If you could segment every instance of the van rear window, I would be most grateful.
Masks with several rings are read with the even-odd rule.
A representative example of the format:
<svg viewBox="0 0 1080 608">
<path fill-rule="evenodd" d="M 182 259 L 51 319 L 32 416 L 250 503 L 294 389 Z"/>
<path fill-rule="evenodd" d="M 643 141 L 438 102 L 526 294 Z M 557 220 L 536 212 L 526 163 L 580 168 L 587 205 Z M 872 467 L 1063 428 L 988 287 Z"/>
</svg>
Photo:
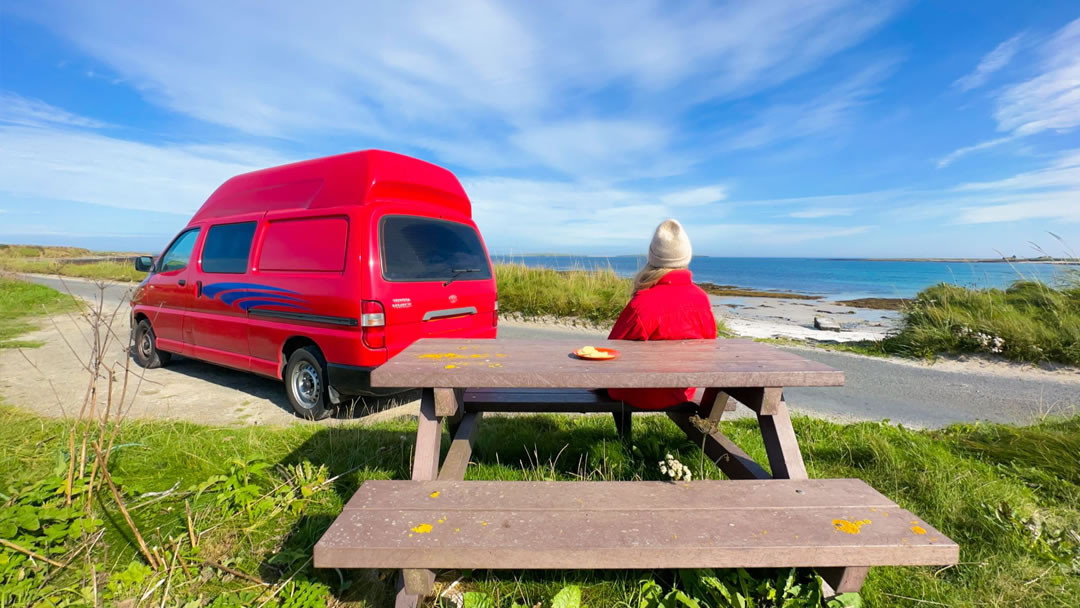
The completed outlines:
<svg viewBox="0 0 1080 608">
<path fill-rule="evenodd" d="M 264 271 L 338 272 L 344 271 L 348 228 L 347 219 L 342 217 L 321 217 L 273 221 L 268 224 L 263 241 L 258 268 Z"/>
<path fill-rule="evenodd" d="M 246 223 L 227 224 L 212 226 L 207 233 L 201 256 L 202 270 L 208 273 L 242 273 L 246 272 L 252 241 L 256 227 L 256 222 L 244 222 Z"/>
<path fill-rule="evenodd" d="M 486 280 L 491 279 L 491 269 L 483 246 L 474 228 L 467 225 L 454 222 L 413 216 L 387 216 L 381 221 L 380 234 L 384 278 L 391 281 L 446 281 L 452 278 L 457 281 Z"/>
</svg>

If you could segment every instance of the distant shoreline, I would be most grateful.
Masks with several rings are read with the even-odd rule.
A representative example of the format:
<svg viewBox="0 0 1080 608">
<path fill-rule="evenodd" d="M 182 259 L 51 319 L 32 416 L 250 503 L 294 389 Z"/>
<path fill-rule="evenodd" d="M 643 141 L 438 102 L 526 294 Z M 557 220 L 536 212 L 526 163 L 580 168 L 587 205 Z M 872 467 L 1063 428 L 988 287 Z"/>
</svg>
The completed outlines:
<svg viewBox="0 0 1080 608">
<path fill-rule="evenodd" d="M 973 263 L 1045 264 L 1062 265 L 1080 265 L 1080 259 L 1060 258 L 947 258 L 940 257 L 922 258 L 878 258 L 810 257 L 786 257 L 772 258 L 757 256 L 718 256 L 696 255 L 694 259 L 739 259 L 743 257 L 750 259 L 799 259 L 829 261 L 893 262 Z M 644 259 L 646 255 L 634 255 L 630 254 L 610 255 L 570 254 L 547 253 L 537 254 L 529 253 L 527 254 L 492 254 L 492 258 L 512 263 L 515 258 L 566 258 L 589 259 Z"/>
</svg>

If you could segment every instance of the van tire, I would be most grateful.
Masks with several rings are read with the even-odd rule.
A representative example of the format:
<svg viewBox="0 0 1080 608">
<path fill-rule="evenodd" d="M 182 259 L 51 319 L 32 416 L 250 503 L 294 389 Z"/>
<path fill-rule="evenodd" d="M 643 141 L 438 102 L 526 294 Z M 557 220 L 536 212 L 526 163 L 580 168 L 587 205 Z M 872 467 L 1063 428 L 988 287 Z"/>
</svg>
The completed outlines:
<svg viewBox="0 0 1080 608">
<path fill-rule="evenodd" d="M 333 409 L 330 403 L 325 359 L 316 347 L 310 346 L 297 349 L 290 355 L 285 369 L 284 378 L 286 394 L 294 411 L 299 417 L 310 420 L 320 420 L 329 416 Z"/>
<path fill-rule="evenodd" d="M 143 319 L 136 325 L 132 335 L 131 354 L 136 363 L 141 367 L 151 369 L 162 367 L 168 364 L 171 359 L 171 353 L 158 350 L 156 346 L 156 337 L 150 323 L 147 319 Z"/>
</svg>

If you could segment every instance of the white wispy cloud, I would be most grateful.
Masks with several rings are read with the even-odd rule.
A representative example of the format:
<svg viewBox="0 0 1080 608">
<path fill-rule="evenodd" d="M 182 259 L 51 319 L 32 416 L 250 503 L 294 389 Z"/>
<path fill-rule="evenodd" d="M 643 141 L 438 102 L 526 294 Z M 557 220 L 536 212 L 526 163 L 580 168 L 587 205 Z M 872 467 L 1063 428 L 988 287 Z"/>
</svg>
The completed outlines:
<svg viewBox="0 0 1080 608">
<path fill-rule="evenodd" d="M 687 110 L 704 101 L 748 96 L 810 71 L 832 56 L 859 43 L 897 11 L 900 3 L 827 0 L 811 3 L 665 3 L 636 0 L 602 5 L 574 2 L 512 3 L 478 0 L 473 2 L 361 4 L 234 3 L 212 4 L 123 2 L 94 5 L 45 1 L 10 9 L 43 24 L 102 62 L 154 104 L 203 120 L 251 134 L 297 138 L 310 133 L 346 133 L 371 141 L 423 147 L 442 159 L 477 171 L 506 166 L 543 166 L 581 178 L 617 172 L 628 176 L 682 172 L 692 164 L 671 154 L 681 143 L 670 131 Z M 581 110 L 615 88 L 628 102 L 588 113 Z M 475 148 L 460 143 L 470 138 L 487 142 Z"/>
<path fill-rule="evenodd" d="M 187 215 L 196 210 L 216 187 L 233 175 L 286 162 L 287 159 L 272 151 L 246 146 L 214 145 L 155 145 L 109 137 L 95 132 L 78 131 L 57 127 L 36 127 L 0 125 L 0 193 L 43 200 L 67 200 L 122 208 L 161 211 Z"/>
<path fill-rule="evenodd" d="M 28 98 L 11 92 L 0 91 L 0 122 L 12 125 L 34 126 L 47 125 L 61 125 L 96 129 L 106 126 L 106 123 L 85 117 L 76 115 L 37 99 Z"/>
<path fill-rule="evenodd" d="M 996 94 L 994 115 L 999 131 L 1009 134 L 954 150 L 937 161 L 937 168 L 945 168 L 963 156 L 995 147 L 1013 140 L 1045 131 L 1069 132 L 1080 125 L 1080 19 L 1076 19 L 1037 46 L 1040 61 L 1034 65 L 1036 75 L 1027 80 L 1008 85 Z M 984 58 L 975 71 L 954 83 L 963 90 L 981 86 L 989 75 L 1009 62 L 1019 49 L 1019 35 L 1004 42 Z"/>
<path fill-rule="evenodd" d="M 733 150 L 759 148 L 781 140 L 798 138 L 825 133 L 833 133 L 851 126 L 853 115 L 879 91 L 882 81 L 891 74 L 895 64 L 889 61 L 878 63 L 864 69 L 809 100 L 789 103 L 779 103 L 765 108 L 724 141 L 724 147 Z"/>
<path fill-rule="evenodd" d="M 707 205 L 713 203 L 722 201 L 727 198 L 727 188 L 723 186 L 706 186 L 698 188 L 665 194 L 660 196 L 660 200 L 663 204 L 676 207 L 693 207 Z"/>
<path fill-rule="evenodd" d="M 972 72 L 958 79 L 953 83 L 953 87 L 965 92 L 983 86 L 988 80 L 991 75 L 1003 68 L 1010 62 L 1020 49 L 1020 43 L 1023 35 L 1019 34 L 1001 43 L 983 57 Z"/>
<path fill-rule="evenodd" d="M 1029 135 L 1047 130 L 1068 131 L 1080 126 L 1080 18 L 1064 27 L 1040 47 L 1039 51 L 1042 57 L 1038 75 L 1026 81 L 1007 87 L 997 99 L 994 116 L 998 123 L 999 130 L 1020 135 Z"/>
<path fill-rule="evenodd" d="M 939 169 L 947 167 L 958 159 L 971 153 L 995 147 L 1008 142 L 1014 140 L 1015 136 L 1007 136 L 960 148 L 952 152 L 938 160 L 937 165 Z"/>
<path fill-rule="evenodd" d="M 849 216 L 853 214 L 855 210 L 848 208 L 812 208 L 788 213 L 787 217 L 803 219 L 813 219 L 830 217 Z"/>
</svg>

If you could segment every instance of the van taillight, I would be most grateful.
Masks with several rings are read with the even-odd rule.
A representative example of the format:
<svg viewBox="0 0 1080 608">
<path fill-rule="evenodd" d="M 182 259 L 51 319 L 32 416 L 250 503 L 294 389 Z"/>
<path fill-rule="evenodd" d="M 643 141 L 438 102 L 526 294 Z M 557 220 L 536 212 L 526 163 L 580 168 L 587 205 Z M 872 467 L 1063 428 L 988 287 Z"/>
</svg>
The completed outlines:
<svg viewBox="0 0 1080 608">
<path fill-rule="evenodd" d="M 370 348 L 385 348 L 385 316 L 384 309 L 381 303 L 377 301 L 368 301 L 366 300 L 362 302 L 362 311 L 360 322 L 362 330 L 362 339 L 365 345 Z"/>
<path fill-rule="evenodd" d="M 497 328 L 498 324 L 499 310 L 498 301 L 496 300 L 494 304 L 493 317 L 493 326 Z"/>
</svg>

